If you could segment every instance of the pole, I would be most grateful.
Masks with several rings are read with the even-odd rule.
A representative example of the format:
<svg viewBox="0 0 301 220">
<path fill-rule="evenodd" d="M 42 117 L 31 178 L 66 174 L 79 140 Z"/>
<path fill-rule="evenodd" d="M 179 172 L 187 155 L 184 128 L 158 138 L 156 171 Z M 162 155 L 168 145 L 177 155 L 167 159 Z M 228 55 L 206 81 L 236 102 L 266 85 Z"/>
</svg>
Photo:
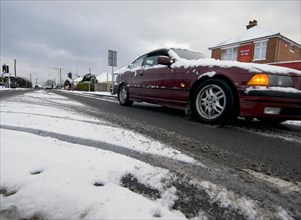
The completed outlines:
<svg viewBox="0 0 301 220">
<path fill-rule="evenodd" d="M 8 75 L 8 88 L 11 88 L 10 73 L 9 72 Z"/>
<path fill-rule="evenodd" d="M 16 78 L 16 59 L 14 59 L 14 75 Z"/>
<path fill-rule="evenodd" d="M 112 77 L 111 90 L 111 94 L 114 95 L 113 82 L 114 84 L 114 67 L 112 64 Z"/>
<path fill-rule="evenodd" d="M 4 75 L 5 71 L 3 66 L 2 77 L 2 87 L 4 84 Z M 5 65 L 5 64 L 4 63 L 4 65 Z"/>
<path fill-rule="evenodd" d="M 61 83 L 62 85 L 61 80 L 61 68 L 59 68 L 60 76 L 60 89 L 61 87 Z"/>
</svg>

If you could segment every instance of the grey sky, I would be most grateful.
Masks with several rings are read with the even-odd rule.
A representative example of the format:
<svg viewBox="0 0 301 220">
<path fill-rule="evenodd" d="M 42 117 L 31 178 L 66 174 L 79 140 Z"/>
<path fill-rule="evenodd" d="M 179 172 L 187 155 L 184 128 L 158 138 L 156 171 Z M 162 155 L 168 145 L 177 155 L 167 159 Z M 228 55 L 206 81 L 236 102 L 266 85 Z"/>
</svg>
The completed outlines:
<svg viewBox="0 0 301 220">
<path fill-rule="evenodd" d="M 70 70 L 75 76 L 76 66 L 80 76 L 84 75 L 91 68 L 93 74 L 98 75 L 104 72 L 110 72 L 111 68 L 107 66 L 107 54 L 109 49 L 118 50 L 118 69 L 128 64 L 139 55 L 154 49 L 165 47 L 182 47 L 202 52 L 210 56 L 211 54 L 208 48 L 244 31 L 248 21 L 256 19 L 260 26 L 272 31 L 279 32 L 283 35 L 300 44 L 301 27 L 300 0 L 294 1 L 285 0 L 281 1 L 70 1 L 27 1 L 1 0 L 1 65 L 7 63 L 13 70 L 13 60 L 17 59 L 17 75 L 28 78 L 31 72 L 33 79 L 38 78 L 39 83 L 51 78 L 57 78 L 57 71 L 53 68 L 58 67 L 62 68 L 63 79 Z"/>
</svg>

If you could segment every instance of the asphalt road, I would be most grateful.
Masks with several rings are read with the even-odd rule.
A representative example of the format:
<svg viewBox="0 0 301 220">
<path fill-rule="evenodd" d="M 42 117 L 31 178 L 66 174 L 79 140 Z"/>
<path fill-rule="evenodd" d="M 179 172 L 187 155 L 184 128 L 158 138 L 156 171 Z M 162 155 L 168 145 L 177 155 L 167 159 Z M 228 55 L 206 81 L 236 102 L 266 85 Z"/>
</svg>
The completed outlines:
<svg viewBox="0 0 301 220">
<path fill-rule="evenodd" d="M 261 202 L 262 207 L 273 212 L 275 206 L 284 207 L 292 212 L 292 217 L 301 217 L 301 127 L 288 124 L 282 124 L 275 126 L 265 125 L 259 122 L 239 119 L 232 124 L 224 126 L 211 126 L 202 124 L 181 111 L 165 108 L 160 106 L 141 103 L 135 103 L 130 107 L 123 107 L 118 103 L 116 98 L 89 94 L 79 94 L 52 90 L 48 92 L 53 92 L 84 104 L 86 108 L 73 109 L 85 114 L 104 119 L 110 121 L 118 126 L 142 133 L 174 148 L 196 159 L 208 167 L 204 168 L 195 165 L 183 164 L 150 155 L 143 155 L 130 152 L 118 152 L 160 167 L 168 169 L 183 177 L 183 181 L 176 186 L 184 197 L 190 194 L 189 198 L 200 198 L 200 201 L 191 201 L 186 204 L 176 204 L 183 213 L 193 213 L 201 203 L 208 205 L 202 193 L 188 184 L 191 179 L 205 180 L 217 184 L 222 185 L 228 189 L 247 196 Z M 280 188 L 252 176 L 249 172 L 262 173 L 269 177 L 275 177 L 298 186 L 299 193 L 286 192 L 286 188 Z M 9 98 L 24 93 L 21 91 L 1 92 L 1 99 Z M 212 215 L 216 217 L 217 207 L 211 205 Z M 237 213 L 228 218 L 239 218 Z M 110 150 L 117 152 L 115 148 Z"/>
<path fill-rule="evenodd" d="M 233 124 L 224 126 L 211 126 L 202 124 L 188 116 L 183 112 L 154 105 L 150 105 L 137 103 L 130 107 L 124 107 L 115 102 L 113 98 L 109 98 L 103 100 L 75 95 L 71 93 L 59 92 L 58 93 L 97 109 L 106 114 L 107 119 L 126 127 L 148 135 L 154 138 L 174 146 L 176 148 L 196 158 L 208 158 L 219 163 L 238 169 L 249 169 L 266 173 L 269 175 L 276 176 L 282 179 L 301 182 L 301 127 L 292 125 L 265 125 L 256 121 L 249 122 L 242 119 L 238 120 Z"/>
</svg>

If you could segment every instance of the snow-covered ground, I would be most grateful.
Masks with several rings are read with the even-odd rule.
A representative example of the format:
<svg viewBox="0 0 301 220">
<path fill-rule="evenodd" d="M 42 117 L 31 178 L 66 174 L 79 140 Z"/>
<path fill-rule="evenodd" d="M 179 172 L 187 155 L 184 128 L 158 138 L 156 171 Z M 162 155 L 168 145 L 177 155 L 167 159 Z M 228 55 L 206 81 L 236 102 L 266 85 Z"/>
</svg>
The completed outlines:
<svg viewBox="0 0 301 220">
<path fill-rule="evenodd" d="M 168 159 L 206 167 L 198 161 L 157 141 L 131 131 L 119 128 L 109 122 L 83 114 L 71 109 L 85 107 L 80 104 L 63 97 L 44 90 L 39 90 L 34 92 L 1 101 L 1 141 L 0 206 L 1 216 L 7 215 L 1 211 L 17 209 L 17 214 L 21 219 L 33 217 L 43 219 L 149 219 L 157 218 L 170 219 L 184 219 L 185 215 L 179 211 L 172 208 L 176 200 L 186 198 L 178 198 L 176 189 L 172 183 L 178 176 L 166 169 L 156 167 L 126 155 L 100 149 L 103 145 L 119 148 L 144 154 L 155 155 Z M 206 181 L 194 180 L 190 184 L 206 192 L 212 203 L 235 210 L 249 219 L 257 219 L 263 211 L 258 202 L 230 191 L 222 187 Z M 136 181 L 146 189 L 160 195 L 156 197 L 148 196 L 138 193 L 126 185 L 130 181 Z M 290 219 L 289 215 L 282 207 L 277 207 L 271 216 L 282 219 Z M 90 147 L 76 142 L 80 139 L 92 141 L 100 147 Z M 207 219 L 204 211 L 200 210 L 197 219 Z"/>
<path fill-rule="evenodd" d="M 76 219 L 80 218 L 95 219 L 114 219 L 122 217 L 128 219 L 154 218 L 160 216 L 164 218 L 185 218 L 181 212 L 170 209 L 176 197 L 174 187 L 165 187 L 163 183 L 174 177 L 169 171 L 164 169 L 155 167 L 140 161 L 116 153 L 70 143 L 58 140 L 52 137 L 43 137 L 25 132 L 2 128 L 5 126 L 35 129 L 98 141 L 99 143 L 116 145 L 154 154 L 187 162 L 196 163 L 193 159 L 175 150 L 168 148 L 157 142 L 135 133 L 114 127 L 110 123 L 58 108 L 57 104 L 80 105 L 63 97 L 41 91 L 33 93 L 28 93 L 14 101 L 1 102 L 1 179 L 0 183 L 1 189 L 16 194 L 6 197 L 1 196 L 1 210 L 5 206 L 16 205 L 22 218 L 28 218 L 35 215 L 40 215 L 44 218 L 59 219 Z M 162 198 L 155 200 L 151 200 L 133 192 L 122 186 L 121 180 L 129 175 L 133 176 L 147 186 L 160 192 Z"/>
</svg>

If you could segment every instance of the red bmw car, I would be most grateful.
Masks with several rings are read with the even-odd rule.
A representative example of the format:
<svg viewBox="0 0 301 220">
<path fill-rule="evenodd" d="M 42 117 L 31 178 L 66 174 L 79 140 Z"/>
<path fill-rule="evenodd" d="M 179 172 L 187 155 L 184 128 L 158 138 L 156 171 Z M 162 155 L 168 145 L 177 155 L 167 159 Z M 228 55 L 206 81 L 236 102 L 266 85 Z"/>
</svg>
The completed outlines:
<svg viewBox="0 0 301 220">
<path fill-rule="evenodd" d="M 118 95 L 118 99 L 121 105 L 126 106 L 132 105 L 135 102 L 145 102 L 157 104 L 172 108 L 186 110 L 186 113 L 191 113 L 198 117 L 203 123 L 211 124 L 224 123 L 230 122 L 239 116 L 247 118 L 256 118 L 265 122 L 276 123 L 280 123 L 286 120 L 301 120 L 301 71 L 292 69 L 261 64 L 247 63 L 243 63 L 235 61 L 223 61 L 211 59 L 200 53 L 182 49 L 159 49 L 143 55 L 138 58 L 127 67 L 120 70 L 117 77 L 115 85 L 115 90 Z"/>
</svg>

